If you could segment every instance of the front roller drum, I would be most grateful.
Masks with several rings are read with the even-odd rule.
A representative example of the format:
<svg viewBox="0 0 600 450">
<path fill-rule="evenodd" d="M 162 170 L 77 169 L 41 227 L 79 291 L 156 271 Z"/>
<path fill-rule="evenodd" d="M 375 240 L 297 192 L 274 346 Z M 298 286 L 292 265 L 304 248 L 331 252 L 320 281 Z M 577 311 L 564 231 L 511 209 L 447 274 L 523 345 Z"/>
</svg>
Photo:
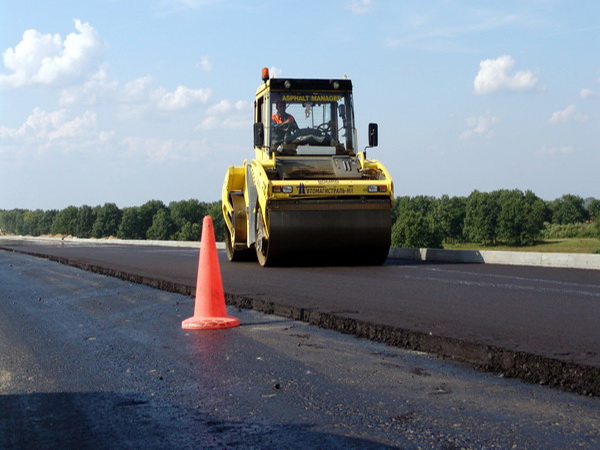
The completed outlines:
<svg viewBox="0 0 600 450">
<path fill-rule="evenodd" d="M 391 240 L 391 209 L 389 200 L 376 200 L 374 201 L 325 201 L 280 202 L 272 204 L 267 213 L 267 226 L 263 221 L 259 211 L 256 221 L 256 251 L 259 263 L 264 266 L 271 265 L 382 265 L 388 257 Z M 268 225 L 268 234 L 264 231 Z"/>
</svg>

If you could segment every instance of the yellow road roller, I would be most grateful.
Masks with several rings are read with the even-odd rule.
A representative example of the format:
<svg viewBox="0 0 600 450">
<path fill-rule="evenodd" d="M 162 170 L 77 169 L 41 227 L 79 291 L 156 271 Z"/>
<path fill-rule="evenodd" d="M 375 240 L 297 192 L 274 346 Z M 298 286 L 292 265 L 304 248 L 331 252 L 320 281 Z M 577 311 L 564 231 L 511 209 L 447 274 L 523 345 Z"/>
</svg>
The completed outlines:
<svg viewBox="0 0 600 450">
<path fill-rule="evenodd" d="M 391 211 L 393 199 L 393 182 L 384 165 L 377 160 L 367 159 L 366 149 L 378 146 L 378 124 L 368 124 L 368 144 L 361 152 L 358 146 L 352 95 L 352 82 L 348 79 L 317 79 L 271 78 L 266 67 L 262 73 L 262 81 L 257 90 L 254 105 L 254 158 L 240 166 L 228 166 L 222 190 L 222 207 L 226 229 L 226 244 L 228 259 L 234 261 L 257 259 L 260 265 L 372 265 L 383 264 L 388 255 L 391 237 Z"/>
</svg>

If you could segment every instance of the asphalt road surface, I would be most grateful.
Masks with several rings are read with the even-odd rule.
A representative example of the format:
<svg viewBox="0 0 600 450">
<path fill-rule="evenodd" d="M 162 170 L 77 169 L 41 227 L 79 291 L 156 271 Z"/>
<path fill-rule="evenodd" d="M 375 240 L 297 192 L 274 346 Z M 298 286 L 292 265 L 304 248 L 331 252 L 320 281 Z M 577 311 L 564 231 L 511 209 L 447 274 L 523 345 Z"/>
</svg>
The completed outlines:
<svg viewBox="0 0 600 450">
<path fill-rule="evenodd" d="M 327 328 L 411 349 L 421 350 L 474 365 L 485 370 L 589 395 L 600 396 L 600 271 L 472 264 L 442 264 L 390 260 L 383 267 L 302 267 L 262 268 L 256 263 L 229 263 L 220 251 L 224 289 L 229 303 L 298 319 Z M 74 244 L 44 245 L 0 240 L 0 246 L 49 255 L 71 264 L 179 292 L 193 293 L 197 273 L 198 253 L 196 249 L 160 247 Z"/>
<path fill-rule="evenodd" d="M 181 321 L 192 314 L 194 302 L 189 296 L 158 290 L 22 254 L 0 251 L 0 448 L 300 448 L 597 448 L 600 444 L 600 399 L 475 371 L 460 364 L 318 328 L 299 321 L 230 307 L 229 313 L 241 319 L 241 327 L 224 330 L 202 331 L 181 330 Z M 174 261 L 194 263 L 188 253 L 169 250 L 159 258 L 164 274 L 177 272 Z M 336 291 L 309 273 L 304 275 L 309 293 L 320 289 L 328 293 Z M 361 269 L 347 271 L 328 268 L 329 277 L 356 278 Z M 160 250 L 144 249 L 145 261 L 154 261 Z M 275 283 L 261 294 L 267 296 L 280 282 Z M 259 276 L 250 287 L 260 285 Z"/>
</svg>

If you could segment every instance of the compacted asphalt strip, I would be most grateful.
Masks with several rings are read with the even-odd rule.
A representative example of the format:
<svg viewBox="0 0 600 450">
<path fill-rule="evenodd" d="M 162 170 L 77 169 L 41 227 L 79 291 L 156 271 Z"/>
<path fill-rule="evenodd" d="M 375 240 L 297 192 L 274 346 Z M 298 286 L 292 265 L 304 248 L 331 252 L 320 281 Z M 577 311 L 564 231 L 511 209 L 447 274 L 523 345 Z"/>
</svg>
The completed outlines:
<svg viewBox="0 0 600 450">
<path fill-rule="evenodd" d="M 523 448 L 534 449 L 597 448 L 600 444 L 600 423 L 598 416 L 600 398 L 583 396 L 472 370 L 462 364 L 325 330 L 296 320 L 229 307 L 228 313 L 240 319 L 241 326 L 224 330 L 184 330 L 180 324 L 193 313 L 194 301 L 188 296 L 158 290 L 19 253 L 0 251 L 0 449 L 71 448 L 75 449 L 256 448 L 290 449 L 447 448 Z"/>
<path fill-rule="evenodd" d="M 586 395 L 600 396 L 600 275 L 599 271 L 468 264 L 446 264 L 392 260 L 382 267 L 300 267 L 262 268 L 256 263 L 229 263 L 220 251 L 222 277 L 228 303 L 279 315 L 396 346 L 424 351 L 470 364 L 482 369 Z M 0 240 L 0 247 L 42 256 L 90 270 L 180 293 L 193 294 L 197 271 L 198 249 L 80 244 L 39 245 Z"/>
</svg>

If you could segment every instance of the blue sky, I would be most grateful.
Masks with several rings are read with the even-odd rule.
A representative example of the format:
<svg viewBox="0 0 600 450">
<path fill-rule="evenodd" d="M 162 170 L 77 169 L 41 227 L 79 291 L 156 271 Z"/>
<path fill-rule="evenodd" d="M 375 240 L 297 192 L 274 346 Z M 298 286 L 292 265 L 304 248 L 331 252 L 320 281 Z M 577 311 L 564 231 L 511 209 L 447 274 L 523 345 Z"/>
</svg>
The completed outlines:
<svg viewBox="0 0 600 450">
<path fill-rule="evenodd" d="M 151 199 L 170 201 L 196 198 L 205 201 L 218 201 L 226 168 L 252 158 L 252 101 L 264 66 L 280 77 L 350 78 L 354 82 L 359 138 L 363 146 L 368 122 L 378 122 L 380 131 L 379 147 L 368 154 L 384 162 L 394 178 L 396 195 L 468 195 L 474 190 L 529 189 L 548 201 L 568 193 L 600 199 L 600 2 L 593 0 L 448 1 L 384 0 L 275 1 L 267 0 L 101 0 L 45 2 L 22 0 L 0 4 L 0 208 L 48 209 L 113 202 L 121 207 L 140 205 Z"/>
</svg>

